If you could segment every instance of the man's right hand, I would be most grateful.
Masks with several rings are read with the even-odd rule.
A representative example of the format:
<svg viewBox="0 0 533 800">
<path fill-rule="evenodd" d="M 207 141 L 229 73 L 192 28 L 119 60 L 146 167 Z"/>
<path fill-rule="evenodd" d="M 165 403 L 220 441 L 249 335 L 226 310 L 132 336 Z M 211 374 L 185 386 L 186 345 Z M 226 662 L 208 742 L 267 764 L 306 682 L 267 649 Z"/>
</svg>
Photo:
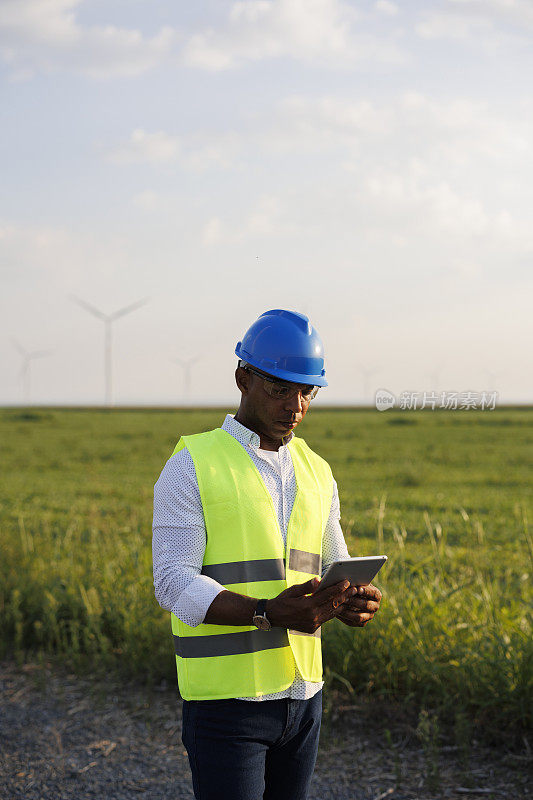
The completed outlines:
<svg viewBox="0 0 533 800">
<path fill-rule="evenodd" d="M 265 613 L 272 626 L 277 626 L 312 634 L 324 623 L 337 615 L 343 603 L 357 593 L 357 589 L 346 580 L 340 582 L 321 591 L 319 587 L 320 578 L 314 578 L 304 583 L 294 585 L 286 589 L 274 598 L 267 600 Z"/>
</svg>

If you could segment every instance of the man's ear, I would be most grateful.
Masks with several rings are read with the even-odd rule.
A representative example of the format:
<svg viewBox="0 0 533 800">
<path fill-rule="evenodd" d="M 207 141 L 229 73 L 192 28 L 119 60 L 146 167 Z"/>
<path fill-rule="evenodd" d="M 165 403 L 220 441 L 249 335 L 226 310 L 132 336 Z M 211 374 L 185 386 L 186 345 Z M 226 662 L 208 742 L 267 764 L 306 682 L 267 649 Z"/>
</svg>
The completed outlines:
<svg viewBox="0 0 533 800">
<path fill-rule="evenodd" d="M 238 366 L 235 371 L 235 378 L 237 386 L 243 395 L 247 394 L 249 390 L 251 377 L 250 373 L 241 367 Z"/>
</svg>

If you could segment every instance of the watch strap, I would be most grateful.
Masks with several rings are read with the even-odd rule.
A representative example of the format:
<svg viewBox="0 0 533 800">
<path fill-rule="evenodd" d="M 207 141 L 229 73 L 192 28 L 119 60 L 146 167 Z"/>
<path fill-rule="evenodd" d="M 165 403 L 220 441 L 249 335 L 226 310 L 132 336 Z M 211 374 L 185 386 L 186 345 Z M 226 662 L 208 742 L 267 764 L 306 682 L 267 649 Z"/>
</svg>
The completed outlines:
<svg viewBox="0 0 533 800">
<path fill-rule="evenodd" d="M 257 604 L 254 616 L 261 616 L 266 617 L 266 607 L 267 599 L 260 599 Z"/>
</svg>

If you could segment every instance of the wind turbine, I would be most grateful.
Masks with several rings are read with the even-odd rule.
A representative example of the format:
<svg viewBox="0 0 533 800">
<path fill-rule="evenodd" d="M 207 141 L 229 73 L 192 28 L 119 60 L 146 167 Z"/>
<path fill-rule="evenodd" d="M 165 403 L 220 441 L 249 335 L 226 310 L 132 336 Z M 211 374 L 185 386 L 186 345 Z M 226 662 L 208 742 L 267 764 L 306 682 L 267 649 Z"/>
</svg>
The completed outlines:
<svg viewBox="0 0 533 800">
<path fill-rule="evenodd" d="M 29 406 L 30 398 L 30 365 L 32 359 L 51 355 L 51 351 L 45 351 L 41 350 L 37 351 L 26 351 L 20 343 L 16 339 L 12 338 L 12 342 L 23 359 L 23 363 L 19 375 L 22 386 L 23 399 L 25 404 Z"/>
<path fill-rule="evenodd" d="M 442 370 L 442 365 L 432 367 L 432 371 L 427 374 L 430 384 L 430 390 L 435 392 L 435 395 L 439 393 L 440 382 L 440 378 Z"/>
<path fill-rule="evenodd" d="M 145 298 L 132 304 L 122 308 L 110 315 L 105 314 L 88 303 L 74 295 L 69 295 L 71 299 L 94 316 L 102 320 L 105 326 L 104 347 L 105 390 L 105 405 L 112 405 L 112 323 L 119 318 L 135 310 L 148 302 L 149 298 Z"/>
<path fill-rule="evenodd" d="M 182 367 L 184 380 L 183 381 L 183 396 L 184 400 L 189 400 L 191 377 L 191 369 L 193 364 L 201 360 L 202 357 L 196 356 L 188 359 L 183 359 L 175 358 L 174 362 L 178 364 Z"/>
<path fill-rule="evenodd" d="M 485 367 L 484 372 L 487 378 L 488 384 L 488 388 L 491 392 L 495 389 L 495 385 L 498 379 L 502 373 L 497 373 L 486 368 Z"/>
<path fill-rule="evenodd" d="M 364 366 L 360 365 L 359 368 L 360 373 L 363 375 L 363 402 L 366 402 L 368 397 L 368 385 L 369 379 L 372 375 L 377 374 L 380 370 L 377 368 L 368 368 Z"/>
</svg>

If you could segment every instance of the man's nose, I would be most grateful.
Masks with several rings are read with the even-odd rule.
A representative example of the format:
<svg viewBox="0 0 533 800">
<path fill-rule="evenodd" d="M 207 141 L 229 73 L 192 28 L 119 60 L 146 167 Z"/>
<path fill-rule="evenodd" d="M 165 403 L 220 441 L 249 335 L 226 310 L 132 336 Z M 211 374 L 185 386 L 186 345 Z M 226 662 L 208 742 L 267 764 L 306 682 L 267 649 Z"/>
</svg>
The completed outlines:
<svg viewBox="0 0 533 800">
<path fill-rule="evenodd" d="M 287 410 L 290 410 L 295 413 L 301 413 L 303 407 L 302 402 L 302 398 L 300 390 L 297 390 L 292 397 L 287 400 L 286 405 Z"/>
</svg>

